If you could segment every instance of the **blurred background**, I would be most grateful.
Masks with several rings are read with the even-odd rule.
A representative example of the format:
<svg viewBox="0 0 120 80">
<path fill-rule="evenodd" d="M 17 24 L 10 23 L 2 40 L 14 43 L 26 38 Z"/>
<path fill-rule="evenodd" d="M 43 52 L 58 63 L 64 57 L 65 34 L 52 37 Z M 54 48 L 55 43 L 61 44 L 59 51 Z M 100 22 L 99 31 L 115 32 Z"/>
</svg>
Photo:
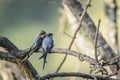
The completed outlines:
<svg viewBox="0 0 120 80">
<path fill-rule="evenodd" d="M 54 35 L 54 43 L 56 48 L 68 48 L 69 44 L 71 40 L 68 36 L 62 34 L 62 35 L 58 33 L 59 31 L 59 20 L 61 16 L 60 11 L 61 6 L 62 8 L 62 3 L 61 5 L 62 0 L 0 0 L 0 34 L 10 39 L 19 49 L 23 50 L 30 47 L 32 44 L 36 35 L 37 35 L 40 30 L 44 30 L 47 32 L 52 32 Z M 45 67 L 45 70 L 42 70 L 43 61 L 38 59 L 41 55 L 41 53 L 34 53 L 29 59 L 30 61 L 38 72 L 41 74 L 39 75 L 44 75 L 49 73 L 53 73 L 56 69 L 62 60 L 64 55 L 58 54 L 53 54 L 48 55 L 47 59 L 47 63 Z M 105 16 L 103 0 L 92 0 L 92 6 L 88 9 L 88 13 L 93 20 L 96 26 L 98 22 L 98 18 L 102 20 L 100 30 L 104 32 L 101 33 L 104 35 L 105 30 L 102 29 L 105 27 Z M 83 62 L 85 63 L 79 61 L 77 58 L 70 56 L 69 55 L 65 63 L 61 69 L 60 71 L 63 72 L 67 72 L 71 71 L 72 72 L 77 67 L 81 67 L 77 70 L 80 72 L 88 72 L 88 63 Z M 118 21 L 117 25 L 120 26 L 119 20 L 120 12 L 119 10 L 120 6 L 120 0 L 116 0 L 117 2 L 118 9 L 117 16 Z M 81 0 L 84 6 L 87 0 Z M 72 50 L 79 50 L 75 48 L 77 47 L 73 47 Z M 61 78 L 57 78 L 54 80 L 60 80 L 62 79 Z M 68 33 L 73 34 L 71 33 L 70 32 L 68 27 L 68 29 Z M 65 80 L 69 78 L 64 78 L 63 80 Z"/>
</svg>

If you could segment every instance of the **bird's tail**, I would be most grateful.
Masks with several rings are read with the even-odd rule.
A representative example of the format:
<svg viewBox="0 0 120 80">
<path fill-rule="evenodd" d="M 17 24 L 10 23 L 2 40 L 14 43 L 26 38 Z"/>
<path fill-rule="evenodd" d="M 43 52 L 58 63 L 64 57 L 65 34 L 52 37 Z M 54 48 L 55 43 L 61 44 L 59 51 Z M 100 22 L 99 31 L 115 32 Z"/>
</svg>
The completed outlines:
<svg viewBox="0 0 120 80">
<path fill-rule="evenodd" d="M 39 60 L 45 57 L 47 57 L 47 53 L 49 52 L 45 52 L 44 49 L 41 57 L 39 57 Z"/>
<path fill-rule="evenodd" d="M 45 63 L 47 63 L 46 59 L 46 55 L 44 58 L 43 67 L 43 71 L 45 67 Z"/>
</svg>

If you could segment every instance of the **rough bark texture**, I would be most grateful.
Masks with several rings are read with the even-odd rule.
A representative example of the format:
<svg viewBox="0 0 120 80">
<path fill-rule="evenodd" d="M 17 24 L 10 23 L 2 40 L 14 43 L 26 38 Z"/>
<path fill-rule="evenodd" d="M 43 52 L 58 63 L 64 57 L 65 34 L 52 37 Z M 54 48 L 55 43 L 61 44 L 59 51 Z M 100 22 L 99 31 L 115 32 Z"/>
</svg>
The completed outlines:
<svg viewBox="0 0 120 80">
<path fill-rule="evenodd" d="M 26 80 L 24 74 L 23 76 L 23 72 L 21 72 L 21 71 L 16 64 L 11 63 L 7 61 L 0 60 L 0 74 L 3 80 Z M 0 47 L 0 51 L 5 52 L 5 53 L 3 53 L 0 57 L 0 58 L 5 59 L 1 57 L 4 57 L 2 55 L 6 54 L 6 58 L 9 57 L 9 54 L 7 54 L 8 50 L 7 51 L 4 47 L 3 49 L 4 45 L 5 47 L 10 47 L 8 46 L 3 44 L 5 44 L 5 40 L 4 42 L 3 38 L 1 39 L 2 36 L 0 36 L 0 45 L 3 46 L 3 47 Z M 14 44 L 8 44 L 8 45 L 12 45 L 11 48 L 9 48 L 9 51 L 11 51 L 13 47 L 13 49 L 18 49 L 14 46 L 13 45 Z M 6 39 L 5 37 L 4 39 Z M 9 43 L 9 39 L 8 42 Z M 12 55 L 12 57 L 13 57 L 13 56 Z"/>
<path fill-rule="evenodd" d="M 24 76 L 22 75 L 24 79 L 20 79 L 23 80 L 25 79 L 30 80 L 40 80 L 40 77 L 38 73 L 34 68 L 31 63 L 27 60 L 26 61 L 22 61 L 23 55 L 28 53 L 26 52 L 28 51 L 22 51 L 17 48 L 12 42 L 5 37 L 0 36 L 0 46 L 6 51 L 2 51 L 1 49 L 0 54 L 0 59 L 3 60 L 8 61 L 12 63 L 14 63 L 14 65 L 18 65 L 15 67 L 19 67 L 16 69 L 20 69 L 17 71 L 21 71 L 24 72 L 20 74 L 24 74 Z M 17 72 L 16 74 L 12 72 L 11 71 L 10 75 L 16 76 Z M 13 76 L 12 78 L 14 78 Z"/>
<path fill-rule="evenodd" d="M 0 60 L 0 73 L 3 79 L 4 80 L 26 80 L 25 77 L 21 71 L 18 67 L 18 66 L 12 63 L 5 61 Z"/>
<path fill-rule="evenodd" d="M 118 52 L 119 47 L 118 46 L 118 33 L 117 22 L 116 24 L 117 20 L 117 16 L 116 18 L 117 10 L 116 0 L 104 0 L 105 11 L 106 15 L 106 25 L 104 31 L 105 29 L 104 33 L 105 31 L 105 36 L 107 41 L 110 45 L 114 51 L 118 53 L 119 51 Z"/>
<path fill-rule="evenodd" d="M 21 72 L 21 71 L 17 65 L 9 62 L 7 61 L 0 60 L 0 73 L 3 80 L 26 80 L 24 74 L 23 76 L 23 72 Z M 9 51 L 6 50 L 2 47 L 0 47 L 0 51 L 7 52 Z M 1 54 L 0 58 L 2 58 L 2 56 Z M 4 53 L 3 55 L 6 54 L 8 53 Z M 6 58 L 8 57 L 7 55 Z M 1 44 L 0 43 L 0 45 L 1 45 Z"/>
</svg>

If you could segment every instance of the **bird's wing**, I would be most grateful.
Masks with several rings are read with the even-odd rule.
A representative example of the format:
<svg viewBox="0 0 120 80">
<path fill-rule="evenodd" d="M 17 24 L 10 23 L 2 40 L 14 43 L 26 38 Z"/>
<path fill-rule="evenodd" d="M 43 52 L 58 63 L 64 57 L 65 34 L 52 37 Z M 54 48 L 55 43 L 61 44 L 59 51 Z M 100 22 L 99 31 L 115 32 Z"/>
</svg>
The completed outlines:
<svg viewBox="0 0 120 80">
<path fill-rule="evenodd" d="M 42 45 L 42 37 L 41 39 L 38 35 L 35 39 L 33 44 L 31 48 L 33 49 L 37 48 L 36 49 Z"/>
</svg>

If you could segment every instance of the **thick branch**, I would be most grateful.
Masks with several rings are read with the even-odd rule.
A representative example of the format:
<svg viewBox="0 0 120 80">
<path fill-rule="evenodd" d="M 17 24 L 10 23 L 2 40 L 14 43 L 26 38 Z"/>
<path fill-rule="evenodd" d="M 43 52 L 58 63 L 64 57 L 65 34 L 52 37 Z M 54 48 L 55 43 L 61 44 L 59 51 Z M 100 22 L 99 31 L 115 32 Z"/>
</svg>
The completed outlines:
<svg viewBox="0 0 120 80">
<path fill-rule="evenodd" d="M 34 68 L 31 63 L 27 60 L 23 62 L 16 62 L 16 63 L 19 67 L 24 73 L 25 75 L 26 73 L 26 77 L 30 80 L 35 80 L 33 79 L 38 80 L 40 80 L 40 75 L 39 74 Z"/>
<path fill-rule="evenodd" d="M 11 42 L 10 40 L 9 40 L 5 37 L 0 36 L 0 46 L 6 48 L 4 49 L 8 49 L 6 50 L 10 52 L 13 51 L 19 51 L 19 49 L 12 43 Z"/>
<path fill-rule="evenodd" d="M 19 66 L 24 73 L 25 77 L 29 80 L 40 80 L 40 77 L 38 73 L 34 68 L 31 63 L 27 60 L 23 62 L 22 63 L 22 59 L 24 55 L 27 51 L 28 50 L 24 51 L 21 51 L 9 40 L 5 37 L 1 37 L 0 35 L 0 46 L 7 50 L 8 52 L 9 53 L 0 51 L 0 58 L 1 60 L 5 60 L 16 64 L 18 65 L 18 68 Z"/>
<path fill-rule="evenodd" d="M 43 80 L 57 77 L 74 77 L 72 76 L 85 78 L 91 79 L 95 79 L 94 78 L 92 75 L 88 74 L 80 73 L 73 72 L 67 73 L 64 72 L 60 73 L 55 73 L 46 75 L 40 78 Z M 109 78 L 105 78 L 101 76 L 95 76 L 97 80 L 116 80 L 118 79 Z"/>
<path fill-rule="evenodd" d="M 117 1 L 115 0 L 104 0 L 105 11 L 106 17 L 106 24 L 105 31 L 106 29 L 105 33 L 106 37 L 105 35 L 107 41 L 114 50 L 115 50 L 118 54 L 119 50 L 118 42 L 119 44 L 118 39 L 118 32 L 117 19 L 117 3 L 116 5 Z"/>
</svg>

